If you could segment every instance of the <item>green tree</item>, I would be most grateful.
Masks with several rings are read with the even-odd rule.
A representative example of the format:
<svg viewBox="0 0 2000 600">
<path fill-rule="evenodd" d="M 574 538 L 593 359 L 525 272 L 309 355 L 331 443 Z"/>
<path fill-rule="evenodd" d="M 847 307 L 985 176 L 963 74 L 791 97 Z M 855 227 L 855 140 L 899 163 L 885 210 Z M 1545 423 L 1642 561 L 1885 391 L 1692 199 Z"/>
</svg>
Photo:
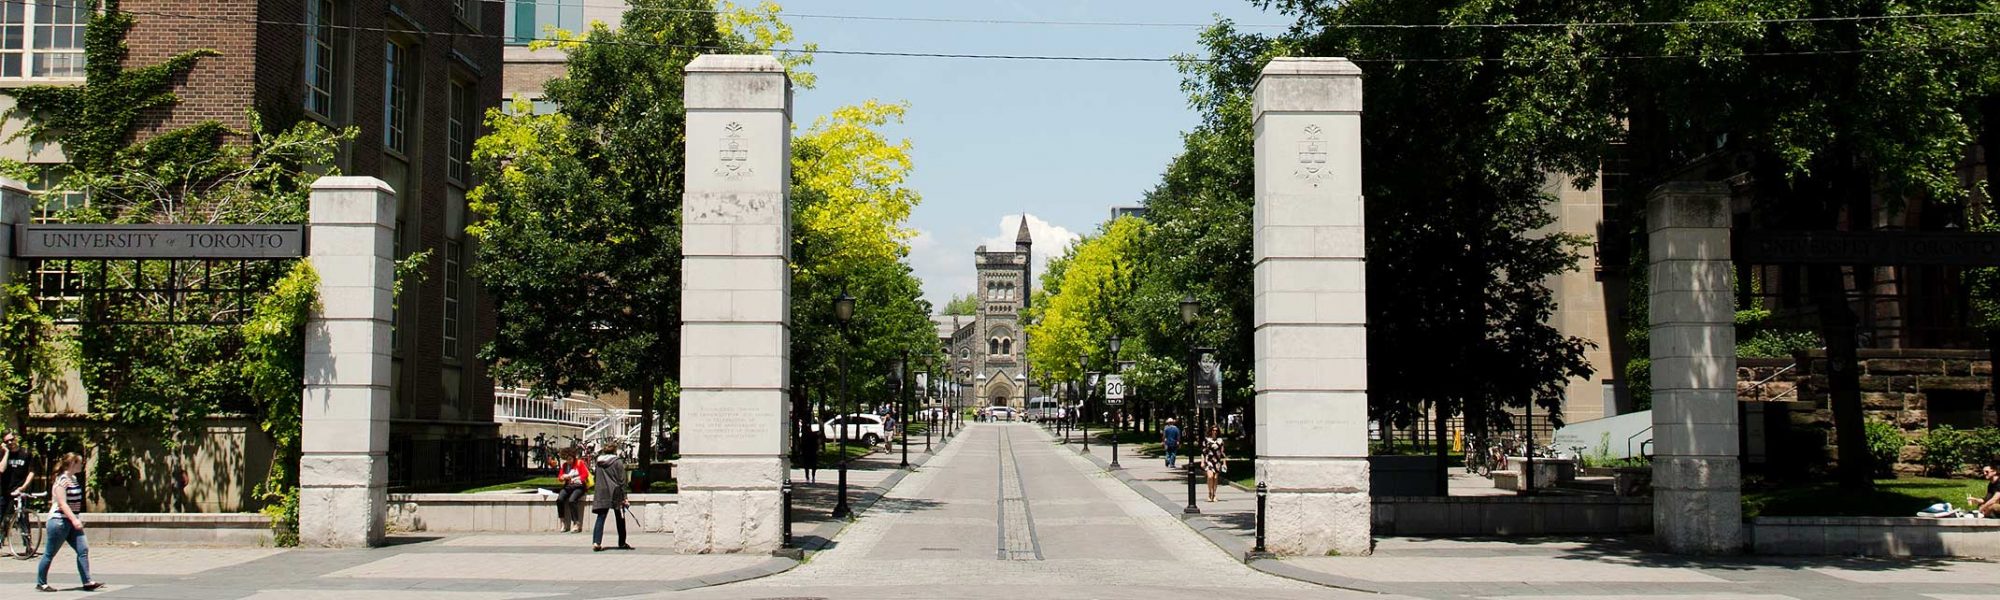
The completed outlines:
<svg viewBox="0 0 2000 600">
<path fill-rule="evenodd" d="M 905 261 L 914 232 L 903 225 L 922 197 L 905 185 L 912 166 L 909 140 L 892 141 L 881 134 L 881 128 L 900 122 L 908 106 L 871 101 L 836 109 L 794 139 L 794 215 L 792 355 L 795 408 L 802 419 L 809 410 L 805 405 L 814 391 L 830 406 L 841 397 L 838 382 L 840 359 L 846 358 L 855 406 L 835 410 L 867 409 L 892 400 L 887 374 L 892 360 L 908 357 L 912 365 L 940 353 L 928 303 L 921 299 L 921 285 Z M 844 337 L 833 317 L 834 299 L 845 293 L 856 298 L 856 314 Z"/>
<path fill-rule="evenodd" d="M 965 294 L 963 295 L 953 295 L 941 310 L 940 314 L 945 315 L 972 316 L 977 312 L 978 300 L 974 295 Z"/>
<path fill-rule="evenodd" d="M 1122 217 L 1104 225 L 1097 234 L 1085 237 L 1067 248 L 1064 256 L 1052 260 L 1041 280 L 1041 287 L 1027 315 L 1027 334 L 1036 342 L 1028 347 L 1028 358 L 1035 372 L 1058 381 L 1081 381 L 1079 356 L 1089 356 L 1091 370 L 1104 371 L 1111 356 L 1105 344 L 1110 336 L 1126 334 L 1121 316 L 1126 312 L 1135 290 L 1138 245 L 1147 231 L 1147 222 L 1131 217 Z M 1120 347 L 1123 359 L 1146 353 L 1137 337 L 1131 344 Z"/>
<path fill-rule="evenodd" d="M 565 51 L 567 76 L 547 82 L 544 97 L 558 107 L 554 114 L 533 116 L 523 103 L 488 115 L 491 133 L 476 143 L 473 162 L 483 184 L 468 195 L 471 209 L 482 217 L 466 229 L 479 242 L 471 272 L 494 297 L 500 327 L 480 357 L 493 362 L 495 379 L 547 392 L 630 390 L 642 411 L 641 466 L 650 462 L 653 425 L 661 388 L 679 376 L 680 213 L 685 157 L 684 66 L 703 52 L 755 52 L 748 38 L 732 29 L 745 21 L 732 17 L 720 19 L 703 0 L 635 0 L 617 28 L 594 22 L 582 33 L 557 32 L 553 46 Z"/>
</svg>

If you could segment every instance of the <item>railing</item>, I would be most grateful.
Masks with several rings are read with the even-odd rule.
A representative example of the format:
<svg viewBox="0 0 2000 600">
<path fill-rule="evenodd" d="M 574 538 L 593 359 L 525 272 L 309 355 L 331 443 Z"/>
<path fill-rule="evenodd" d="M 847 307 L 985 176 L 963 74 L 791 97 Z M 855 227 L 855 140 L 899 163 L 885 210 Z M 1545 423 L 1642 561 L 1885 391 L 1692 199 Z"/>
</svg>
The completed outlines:
<svg viewBox="0 0 2000 600">
<path fill-rule="evenodd" d="M 1761 398 L 1761 393 L 1765 385 L 1797 367 L 1797 363 L 1793 363 L 1752 384 L 1748 391 L 1753 399 L 1774 401 L 1779 400 L 1788 395 L 1797 393 L 1798 389 L 1796 385 L 1788 390 L 1770 398 Z"/>
<path fill-rule="evenodd" d="M 597 404 L 593 397 L 579 393 L 563 398 L 531 395 L 526 389 L 495 389 L 495 402 L 494 417 L 496 422 L 509 423 L 530 423 L 563 426 L 581 429 L 590 427 L 596 420 L 585 414 L 592 409 L 608 410 Z"/>
</svg>

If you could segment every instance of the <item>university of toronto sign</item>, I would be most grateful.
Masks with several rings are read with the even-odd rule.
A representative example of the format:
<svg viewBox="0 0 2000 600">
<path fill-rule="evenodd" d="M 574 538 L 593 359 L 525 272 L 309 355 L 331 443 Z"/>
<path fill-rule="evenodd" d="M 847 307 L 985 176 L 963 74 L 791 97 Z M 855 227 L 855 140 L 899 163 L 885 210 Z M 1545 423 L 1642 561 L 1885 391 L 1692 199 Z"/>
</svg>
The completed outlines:
<svg viewBox="0 0 2000 600">
<path fill-rule="evenodd" d="M 301 225 L 116 225 L 94 224 L 16 224 L 12 256 L 23 259 L 270 259 L 303 257 L 305 252 L 305 228 Z"/>
</svg>

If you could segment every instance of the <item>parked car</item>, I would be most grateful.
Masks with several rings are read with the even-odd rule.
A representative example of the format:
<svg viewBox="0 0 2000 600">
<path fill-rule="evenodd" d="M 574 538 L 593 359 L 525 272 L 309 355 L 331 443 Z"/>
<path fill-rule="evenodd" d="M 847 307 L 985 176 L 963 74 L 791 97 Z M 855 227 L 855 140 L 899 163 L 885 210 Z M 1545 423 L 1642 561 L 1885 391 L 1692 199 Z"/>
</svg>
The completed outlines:
<svg viewBox="0 0 2000 600">
<path fill-rule="evenodd" d="M 1001 406 L 992 406 L 982 409 L 989 420 L 1000 421 L 1010 421 L 1015 419 L 1016 415 L 1015 411 L 1011 407 Z"/>
<path fill-rule="evenodd" d="M 851 441 L 860 441 L 871 447 L 887 439 L 887 430 L 884 417 L 867 414 L 851 414 L 830 419 L 821 426 L 816 425 L 814 430 L 826 432 L 823 438 L 829 441 L 839 440 L 844 428 L 847 439 Z"/>
</svg>

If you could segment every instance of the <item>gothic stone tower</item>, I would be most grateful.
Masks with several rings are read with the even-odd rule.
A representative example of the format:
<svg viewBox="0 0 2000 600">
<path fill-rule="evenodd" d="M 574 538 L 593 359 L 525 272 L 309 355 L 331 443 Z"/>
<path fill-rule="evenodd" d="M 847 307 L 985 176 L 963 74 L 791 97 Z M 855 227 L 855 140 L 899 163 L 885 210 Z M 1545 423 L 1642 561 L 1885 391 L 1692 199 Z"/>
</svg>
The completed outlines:
<svg viewBox="0 0 2000 600">
<path fill-rule="evenodd" d="M 973 346 L 974 372 L 985 377 L 972 381 L 979 405 L 1000 405 L 1023 409 L 1030 391 L 1029 386 L 1016 381 L 1016 375 L 1027 377 L 1027 335 L 1019 316 L 1028 306 L 1028 296 L 1032 289 L 1032 241 L 1024 214 L 1013 251 L 988 251 L 984 245 L 975 250 L 979 304 Z"/>
</svg>

